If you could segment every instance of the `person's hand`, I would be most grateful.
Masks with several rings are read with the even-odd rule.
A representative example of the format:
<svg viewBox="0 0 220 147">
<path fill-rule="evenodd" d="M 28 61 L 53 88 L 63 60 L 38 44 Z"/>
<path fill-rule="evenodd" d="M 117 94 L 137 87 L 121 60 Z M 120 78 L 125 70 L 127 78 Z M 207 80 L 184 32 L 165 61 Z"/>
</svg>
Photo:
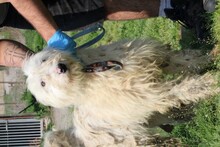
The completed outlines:
<svg viewBox="0 0 220 147">
<path fill-rule="evenodd" d="M 55 32 L 53 36 L 49 39 L 47 43 L 49 48 L 50 50 L 50 48 L 57 49 L 63 51 L 68 52 L 72 54 L 76 53 L 75 52 L 76 42 L 72 41 L 74 40 L 66 34 L 64 33 L 60 30 L 59 30 Z"/>
</svg>

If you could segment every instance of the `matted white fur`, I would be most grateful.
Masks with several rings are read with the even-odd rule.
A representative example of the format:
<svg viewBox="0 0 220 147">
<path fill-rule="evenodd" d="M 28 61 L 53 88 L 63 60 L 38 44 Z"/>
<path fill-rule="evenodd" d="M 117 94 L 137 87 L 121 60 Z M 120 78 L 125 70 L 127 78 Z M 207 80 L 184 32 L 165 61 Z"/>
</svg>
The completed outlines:
<svg viewBox="0 0 220 147">
<path fill-rule="evenodd" d="M 28 88 L 40 103 L 45 105 L 59 108 L 71 106 L 75 106 L 73 119 L 74 125 L 71 133 L 65 133 L 65 131 L 51 132 L 46 139 L 46 146 L 58 146 L 62 144 L 68 144 L 69 140 L 74 138 L 75 144 L 82 144 L 87 147 L 106 146 L 113 146 L 132 147 L 137 145 L 138 139 L 143 138 L 148 139 L 148 133 L 142 124 L 148 124 L 148 119 L 154 112 L 165 113 L 171 108 L 175 107 L 179 107 L 181 103 L 188 104 L 210 96 L 216 93 L 216 88 L 214 87 L 215 81 L 210 73 L 202 76 L 196 76 L 184 78 L 180 81 L 166 81 L 161 78 L 162 71 L 161 67 L 164 63 L 168 64 L 172 57 L 172 52 L 168 50 L 165 46 L 158 42 L 149 39 L 147 40 L 121 41 L 113 44 L 92 49 L 84 49 L 77 52 L 78 59 L 61 52 L 50 50 L 45 50 L 34 55 L 24 62 L 23 70 L 27 78 L 27 82 Z M 103 72 L 88 73 L 82 72 L 84 65 L 100 61 L 105 61 L 107 60 L 115 60 L 120 62 L 124 65 L 122 70 L 110 70 Z M 58 64 L 66 65 L 66 69 L 62 72 Z M 60 138 L 57 134 L 64 135 L 63 139 L 55 139 Z"/>
</svg>

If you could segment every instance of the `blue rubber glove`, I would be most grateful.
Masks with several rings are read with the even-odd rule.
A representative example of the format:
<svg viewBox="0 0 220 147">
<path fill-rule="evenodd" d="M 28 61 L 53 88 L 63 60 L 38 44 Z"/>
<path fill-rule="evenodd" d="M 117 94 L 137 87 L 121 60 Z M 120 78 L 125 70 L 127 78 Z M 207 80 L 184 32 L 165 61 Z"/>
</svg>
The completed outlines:
<svg viewBox="0 0 220 147">
<path fill-rule="evenodd" d="M 68 52 L 72 54 L 75 54 L 76 50 L 75 51 L 76 43 L 77 42 L 73 41 L 73 39 L 66 34 L 64 33 L 60 30 L 59 30 L 55 32 L 53 36 L 49 39 L 47 43 L 48 45 L 48 47 L 57 49 L 63 51 Z"/>
</svg>

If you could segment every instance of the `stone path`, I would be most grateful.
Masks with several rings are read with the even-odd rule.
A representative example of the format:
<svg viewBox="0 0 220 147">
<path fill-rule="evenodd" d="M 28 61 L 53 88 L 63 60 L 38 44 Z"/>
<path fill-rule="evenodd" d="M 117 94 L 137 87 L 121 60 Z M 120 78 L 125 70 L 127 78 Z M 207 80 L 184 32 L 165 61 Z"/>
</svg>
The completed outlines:
<svg viewBox="0 0 220 147">
<path fill-rule="evenodd" d="M 23 73 L 20 68 L 12 68 L 8 69 L 8 68 L 6 69 L 0 69 L 0 82 L 13 82 L 10 84 L 6 83 L 0 83 L 0 115 L 1 115 L 5 114 L 4 95 L 9 93 L 12 89 L 13 92 L 15 88 L 17 90 L 15 91 L 19 93 L 15 95 L 18 97 L 22 94 L 22 93 L 25 88 L 25 84 L 18 84 L 21 82 L 24 82 L 24 78 Z M 25 38 L 22 34 L 22 32 L 18 29 L 8 27 L 4 27 L 0 29 L 0 39 L 4 38 L 5 39 L 10 39 L 15 40 L 23 44 L 25 44 Z M 13 102 L 18 103 L 19 103 L 16 98 L 16 100 Z M 12 84 L 14 82 L 16 83 L 14 84 Z M 20 82 L 18 83 L 15 82 Z M 16 106 L 17 108 L 17 105 Z"/>
</svg>

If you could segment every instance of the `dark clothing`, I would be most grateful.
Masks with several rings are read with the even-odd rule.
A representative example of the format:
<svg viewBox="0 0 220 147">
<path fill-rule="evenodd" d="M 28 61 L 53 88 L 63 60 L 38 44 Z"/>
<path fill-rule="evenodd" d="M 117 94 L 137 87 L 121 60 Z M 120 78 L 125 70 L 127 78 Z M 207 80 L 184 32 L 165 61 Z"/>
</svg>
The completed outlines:
<svg viewBox="0 0 220 147">
<path fill-rule="evenodd" d="M 105 17 L 105 9 L 103 8 L 103 4 L 102 0 L 42 0 L 46 7 L 51 13 L 54 19 L 58 26 L 61 30 L 66 31 L 73 30 L 91 24 L 95 22 L 102 21 Z M 24 29 L 34 29 L 29 22 L 22 17 L 12 5 L 8 4 L 2 4 L 0 5 L 4 5 L 8 7 L 8 11 L 6 16 L 4 20 L 0 25 L 0 27 L 7 26 Z M 0 17 L 4 18 L 2 17 L 0 13 Z M 30 12 L 31 14 L 31 9 Z"/>
<path fill-rule="evenodd" d="M 8 4 L 4 3 L 5 4 L 0 4 L 0 24 L 2 24 L 6 17 L 8 12 Z"/>
</svg>

